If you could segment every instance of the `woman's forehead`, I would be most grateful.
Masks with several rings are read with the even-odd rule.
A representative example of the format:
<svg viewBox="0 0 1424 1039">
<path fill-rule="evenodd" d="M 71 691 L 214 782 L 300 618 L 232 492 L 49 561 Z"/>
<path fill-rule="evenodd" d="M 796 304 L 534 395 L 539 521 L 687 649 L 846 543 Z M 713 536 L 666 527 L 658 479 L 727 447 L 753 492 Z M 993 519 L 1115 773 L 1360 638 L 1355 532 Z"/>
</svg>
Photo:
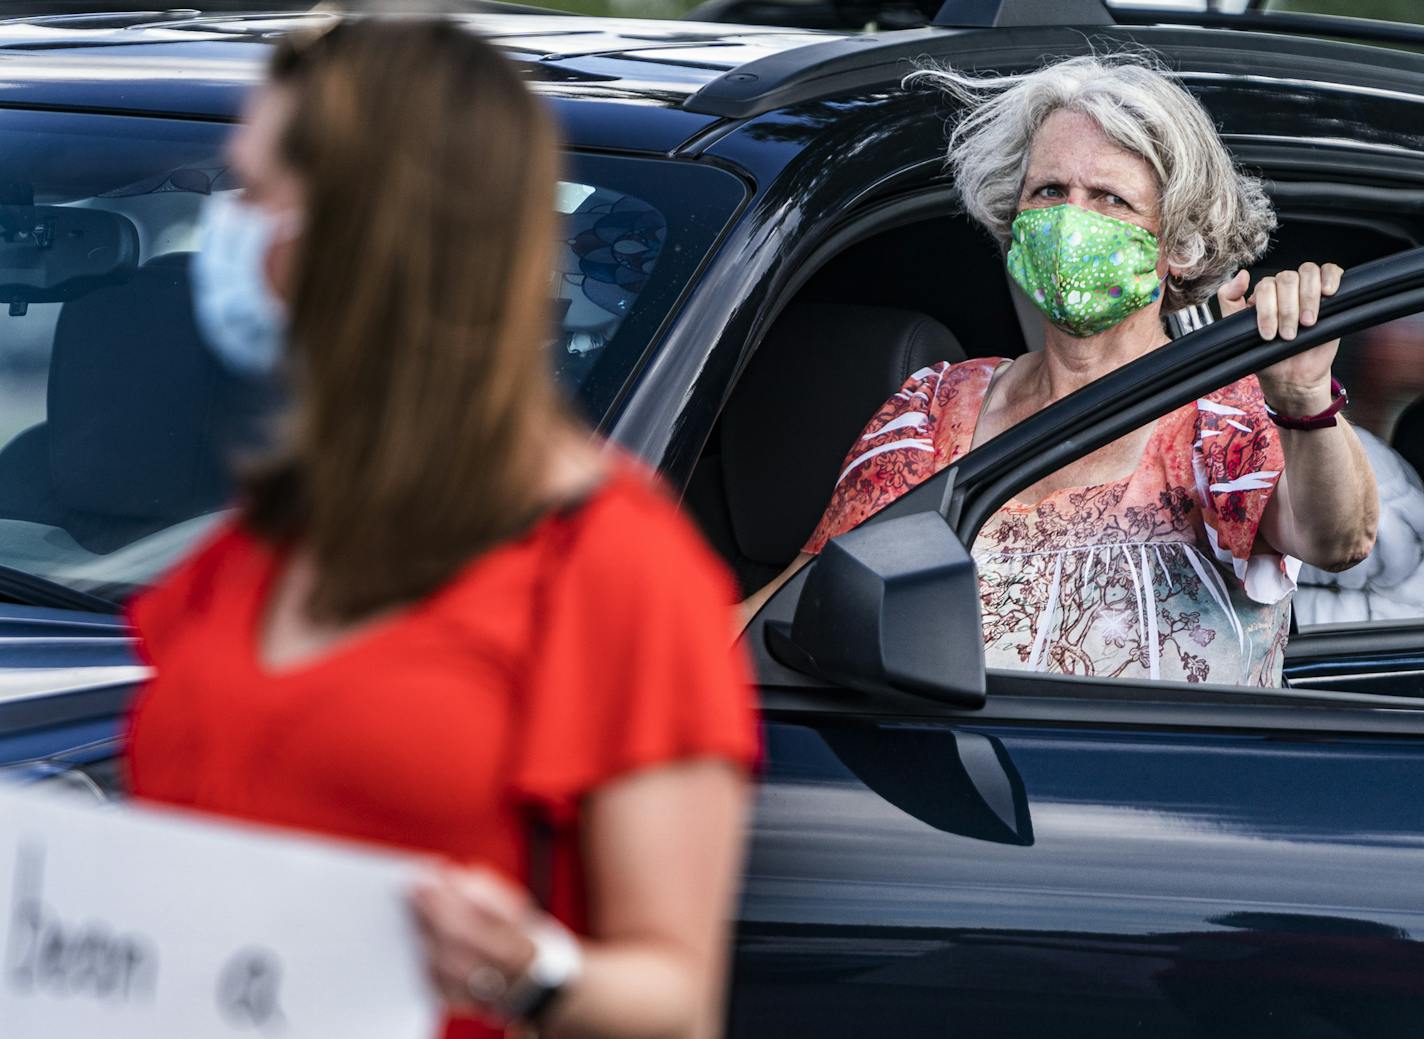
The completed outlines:
<svg viewBox="0 0 1424 1039">
<path fill-rule="evenodd" d="M 1093 118 L 1079 112 L 1060 110 L 1050 115 L 1035 133 L 1030 142 L 1026 173 L 1028 179 L 1048 178 L 1066 181 L 1096 181 L 1108 178 L 1121 182 L 1121 188 L 1153 191 L 1156 187 L 1156 175 L 1146 160 L 1112 141 Z"/>
</svg>

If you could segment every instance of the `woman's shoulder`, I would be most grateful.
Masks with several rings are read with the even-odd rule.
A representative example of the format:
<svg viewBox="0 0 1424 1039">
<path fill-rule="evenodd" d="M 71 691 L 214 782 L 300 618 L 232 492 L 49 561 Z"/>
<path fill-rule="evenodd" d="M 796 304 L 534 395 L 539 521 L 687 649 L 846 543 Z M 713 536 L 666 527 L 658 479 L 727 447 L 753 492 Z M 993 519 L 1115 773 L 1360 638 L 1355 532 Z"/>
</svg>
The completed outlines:
<svg viewBox="0 0 1424 1039">
<path fill-rule="evenodd" d="M 692 522 L 681 510 L 661 479 L 633 459 L 616 455 L 601 487 L 571 516 L 572 537 L 565 565 L 580 582 L 613 595 L 626 594 L 639 598 L 655 587 L 675 587 L 689 582 L 726 588 L 729 602 L 732 596 L 732 582 L 723 563 L 708 546 Z"/>
<path fill-rule="evenodd" d="M 598 486 L 580 501 L 545 515 L 528 533 L 475 559 L 439 593 L 432 615 L 485 636 L 494 631 L 519 640 L 523 614 L 517 609 L 490 610 L 491 602 L 510 604 L 531 595 L 544 604 L 557 603 L 559 612 L 590 632 L 623 633 L 637 638 L 639 628 L 653 623 L 653 614 L 675 612 L 675 605 L 686 600 L 733 604 L 735 589 L 726 570 L 654 475 L 626 457 L 616 455 Z"/>
<path fill-rule="evenodd" d="M 226 578 L 232 568 L 249 566 L 265 556 L 267 551 L 260 539 L 245 527 L 239 515 L 229 514 L 219 519 L 170 570 L 153 585 L 150 592 L 174 594 L 196 590 L 219 578 Z"/>
<path fill-rule="evenodd" d="M 748 767 L 757 753 L 755 710 L 745 653 L 734 647 L 734 590 L 723 568 L 654 476 L 621 459 L 592 498 L 545 529 L 558 540 L 544 544 L 560 561 L 542 610 L 536 611 L 538 651 L 528 681 L 527 746 L 513 786 L 524 796 L 560 811 L 627 772 L 700 757 L 720 757 Z"/>
<path fill-rule="evenodd" d="M 921 368 L 909 375 L 903 385 L 882 404 L 865 428 L 872 435 L 876 430 L 888 432 L 898 429 L 908 415 L 917 416 L 922 424 L 927 418 L 937 426 L 942 424 L 945 417 L 958 418 L 961 411 L 966 415 L 976 415 L 995 373 L 1006 359 L 997 357 L 978 357 L 958 362 L 943 361 Z"/>
<path fill-rule="evenodd" d="M 135 596 L 125 609 L 130 623 L 149 646 L 149 650 L 162 645 L 171 629 L 182 621 L 208 609 L 215 603 L 229 601 L 235 585 L 242 583 L 245 576 L 255 577 L 266 552 L 261 542 L 243 526 L 236 516 L 229 515 L 219 520 L 202 540 L 152 586 Z"/>
<path fill-rule="evenodd" d="M 908 378 L 901 393 L 915 385 L 932 384 L 938 388 L 982 381 L 986 384 L 997 369 L 1009 359 L 1001 357 L 973 357 L 959 362 L 941 361 L 915 371 Z"/>
</svg>

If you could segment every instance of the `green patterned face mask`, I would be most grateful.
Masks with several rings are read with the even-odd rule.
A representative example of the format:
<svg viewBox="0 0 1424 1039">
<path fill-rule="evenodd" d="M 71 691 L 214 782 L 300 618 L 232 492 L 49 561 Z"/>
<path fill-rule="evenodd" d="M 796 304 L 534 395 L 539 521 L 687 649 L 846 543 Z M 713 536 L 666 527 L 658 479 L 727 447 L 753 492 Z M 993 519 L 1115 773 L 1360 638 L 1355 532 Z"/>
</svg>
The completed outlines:
<svg viewBox="0 0 1424 1039">
<path fill-rule="evenodd" d="M 1056 206 L 1024 210 L 1014 220 L 1007 264 L 1010 274 L 1053 324 L 1078 337 L 1092 336 L 1112 327 L 1158 298 L 1163 284 L 1155 272 L 1160 250 L 1155 234 L 1133 224 L 1067 203 Z"/>
</svg>

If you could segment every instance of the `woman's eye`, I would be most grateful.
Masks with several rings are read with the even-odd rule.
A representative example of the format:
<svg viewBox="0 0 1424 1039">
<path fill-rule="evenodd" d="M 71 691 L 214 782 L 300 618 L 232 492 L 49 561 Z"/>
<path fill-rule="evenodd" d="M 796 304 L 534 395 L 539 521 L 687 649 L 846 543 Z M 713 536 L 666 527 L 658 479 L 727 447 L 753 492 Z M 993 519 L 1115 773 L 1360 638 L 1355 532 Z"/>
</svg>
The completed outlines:
<svg viewBox="0 0 1424 1039">
<path fill-rule="evenodd" d="M 1114 194 L 1109 193 L 1105 196 L 1107 202 L 1111 205 L 1115 206 L 1128 207 L 1126 200 Z"/>
<path fill-rule="evenodd" d="M 1041 188 L 1039 193 L 1044 197 L 1054 198 L 1061 197 L 1062 193 L 1060 189 L 1056 186 L 1049 185 Z"/>
</svg>

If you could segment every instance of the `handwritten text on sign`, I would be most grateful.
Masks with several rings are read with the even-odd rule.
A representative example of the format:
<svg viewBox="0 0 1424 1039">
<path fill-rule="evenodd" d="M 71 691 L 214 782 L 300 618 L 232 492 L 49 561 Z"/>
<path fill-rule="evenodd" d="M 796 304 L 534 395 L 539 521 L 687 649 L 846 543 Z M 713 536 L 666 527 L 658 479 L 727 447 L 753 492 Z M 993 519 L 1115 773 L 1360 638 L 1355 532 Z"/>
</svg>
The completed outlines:
<svg viewBox="0 0 1424 1039">
<path fill-rule="evenodd" d="M 45 794 L 0 787 L 0 1034 L 7 1039 L 70 1035 L 101 1035 L 109 1039 L 152 1039 L 270 1035 L 291 1039 L 431 1039 L 437 1018 L 418 954 L 404 894 L 419 868 L 412 860 L 204 821 L 185 815 L 133 808 L 102 809 Z"/>
</svg>

